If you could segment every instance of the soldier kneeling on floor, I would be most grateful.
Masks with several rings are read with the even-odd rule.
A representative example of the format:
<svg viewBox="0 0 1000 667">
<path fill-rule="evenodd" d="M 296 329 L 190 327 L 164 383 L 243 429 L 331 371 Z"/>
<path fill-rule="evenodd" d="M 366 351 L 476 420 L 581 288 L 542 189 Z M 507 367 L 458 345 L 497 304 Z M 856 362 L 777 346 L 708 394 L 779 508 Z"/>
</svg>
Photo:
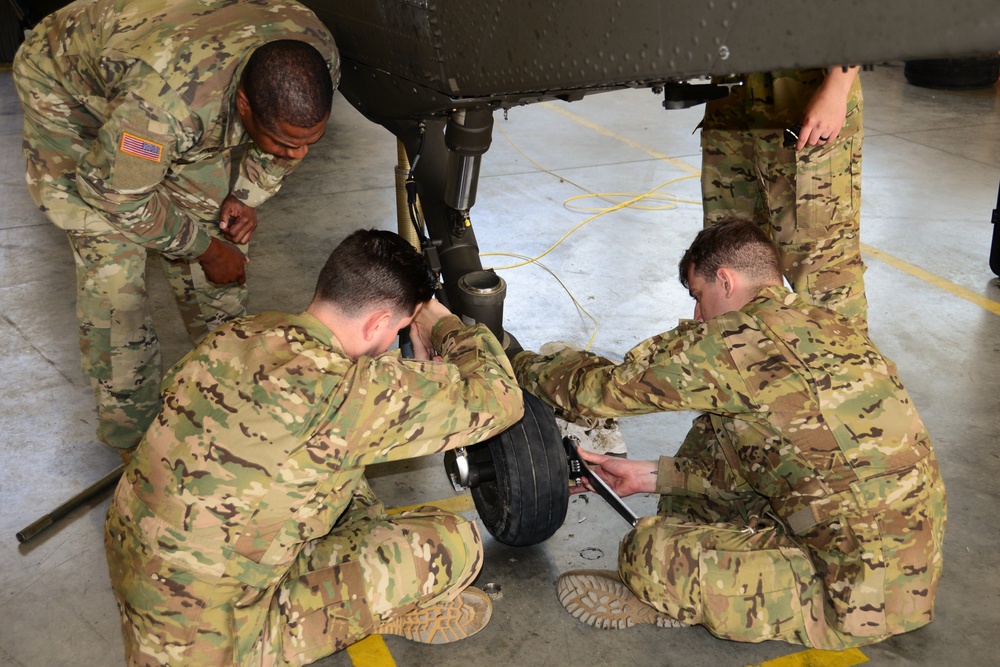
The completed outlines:
<svg viewBox="0 0 1000 667">
<path fill-rule="evenodd" d="M 670 410 L 701 410 L 677 455 L 647 462 L 580 452 L 618 494 L 661 493 L 658 516 L 642 518 L 621 543 L 618 572 L 584 571 L 565 573 L 556 584 L 560 600 L 574 617 L 599 628 L 621 628 L 644 622 L 666 627 L 700 624 L 720 638 L 752 642 L 774 639 L 825 649 L 839 649 L 870 644 L 930 623 L 941 570 L 947 499 L 930 438 L 891 361 L 884 357 L 864 332 L 835 312 L 809 304 L 783 286 L 776 249 L 765 234 L 751 222 L 727 221 L 701 231 L 680 262 L 680 279 L 696 302 L 694 318 L 637 346 L 619 364 L 586 352 L 563 349 L 549 356 L 524 351 L 514 357 L 514 369 L 523 388 L 566 413 L 597 419 Z"/>
<path fill-rule="evenodd" d="M 222 325 L 171 370 L 163 384 L 162 407 L 125 470 L 107 515 L 105 542 L 112 584 L 119 604 L 127 659 L 130 665 L 182 665 L 307 664 L 373 633 L 401 635 L 420 642 L 443 643 L 467 637 L 486 626 L 492 609 L 488 596 L 470 586 L 484 560 L 476 523 L 430 507 L 389 517 L 364 478 L 368 464 L 411 458 L 480 442 L 510 427 L 523 415 L 523 397 L 502 347 L 484 325 L 466 326 L 437 301 L 421 255 L 394 232 L 356 231 L 335 249 L 321 272 L 313 300 L 303 314 L 268 312 Z M 416 359 L 386 351 L 408 325 Z"/>
</svg>

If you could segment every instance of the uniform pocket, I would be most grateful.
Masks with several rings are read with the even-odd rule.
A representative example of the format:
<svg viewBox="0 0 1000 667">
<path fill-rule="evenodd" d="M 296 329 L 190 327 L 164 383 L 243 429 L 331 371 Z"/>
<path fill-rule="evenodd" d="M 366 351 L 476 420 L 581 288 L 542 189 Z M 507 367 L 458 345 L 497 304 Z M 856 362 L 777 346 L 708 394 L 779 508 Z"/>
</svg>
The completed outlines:
<svg viewBox="0 0 1000 667">
<path fill-rule="evenodd" d="M 199 590 L 198 580 L 186 571 L 156 555 L 138 535 L 129 518 L 112 511 L 109 516 L 106 532 L 108 561 L 112 584 L 120 609 L 127 653 L 133 659 L 140 656 L 161 661 L 181 659 L 194 642 L 207 603 Z"/>
<path fill-rule="evenodd" d="M 110 171 L 109 185 L 112 190 L 124 194 L 146 192 L 159 185 L 163 180 L 170 165 L 174 140 L 171 136 L 156 133 L 139 125 L 128 122 L 122 122 L 114 150 L 113 164 Z"/>
<path fill-rule="evenodd" d="M 838 228 L 849 228 L 860 206 L 861 137 L 853 133 L 825 146 L 819 146 L 797 152 L 795 180 L 796 228 L 803 232 L 828 230 L 830 234 L 841 234 L 844 230 Z"/>
<path fill-rule="evenodd" d="M 374 630 L 374 622 L 369 610 L 361 566 L 358 561 L 347 561 L 332 567 L 304 573 L 295 580 L 283 583 L 279 598 L 281 656 L 284 661 L 295 664 L 306 664 L 344 648 Z"/>
<path fill-rule="evenodd" d="M 777 549 L 742 551 L 704 550 L 698 558 L 703 601 L 703 624 L 716 636 L 741 642 L 758 642 L 785 637 L 801 625 L 801 608 L 793 568 L 783 553 Z"/>
<path fill-rule="evenodd" d="M 802 537 L 809 546 L 817 572 L 823 581 L 829 604 L 826 609 L 828 620 L 833 627 L 849 635 L 861 637 L 883 635 L 885 630 L 885 566 L 883 558 L 881 521 L 873 514 L 855 515 L 848 517 L 834 517 L 820 523 Z"/>
</svg>

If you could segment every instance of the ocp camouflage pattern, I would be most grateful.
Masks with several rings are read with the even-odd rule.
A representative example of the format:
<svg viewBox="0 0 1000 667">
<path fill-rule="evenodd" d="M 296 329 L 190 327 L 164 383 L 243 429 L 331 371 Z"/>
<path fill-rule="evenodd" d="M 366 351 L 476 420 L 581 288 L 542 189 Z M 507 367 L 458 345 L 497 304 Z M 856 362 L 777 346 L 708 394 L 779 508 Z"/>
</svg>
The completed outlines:
<svg viewBox="0 0 1000 667">
<path fill-rule="evenodd" d="M 229 192 L 228 163 L 232 149 L 249 144 L 232 194 L 254 208 L 275 193 L 299 161 L 273 157 L 254 146 L 239 120 L 234 96 L 247 58 L 256 47 L 277 39 L 298 39 L 312 44 L 327 58 L 335 85 L 340 79 L 339 58 L 331 36 L 311 11 L 292 0 L 184 0 L 92 0 L 77 2 L 47 17 L 35 27 L 15 57 L 14 74 L 26 116 L 25 152 L 28 159 L 29 190 L 59 227 L 93 232 L 117 230 L 136 243 L 176 257 L 195 258 L 206 250 L 210 237 L 197 221 L 217 219 L 221 199 Z M 159 159 L 144 158 L 120 150 L 125 133 L 160 147 Z"/>
<path fill-rule="evenodd" d="M 146 297 L 145 275 L 147 250 L 158 251 L 191 339 L 196 343 L 221 322 L 246 314 L 247 289 L 234 283 L 219 286 L 207 280 L 195 259 L 207 249 L 212 238 L 223 238 L 218 223 L 221 204 L 230 192 L 230 167 L 235 149 L 248 145 L 232 194 L 254 207 L 276 192 L 297 163 L 268 156 L 252 143 L 239 120 L 234 97 L 246 59 L 255 47 L 276 39 L 294 38 L 312 43 L 328 60 L 334 84 L 339 80 L 339 58 L 329 32 L 308 9 L 292 1 L 89 0 L 74 3 L 40 21 L 14 58 L 14 79 L 25 116 L 24 139 L 29 193 L 52 222 L 68 232 L 77 267 L 77 311 L 84 373 L 91 379 L 98 410 L 97 437 L 108 445 L 124 449 L 134 448 L 157 411 L 161 373 L 159 348 Z M 122 147 L 126 137 L 142 146 L 128 151 Z"/>
<path fill-rule="evenodd" d="M 855 79 L 848 96 L 846 121 L 836 141 L 796 151 L 783 145 L 784 129 L 801 123 L 807 104 L 824 81 L 824 70 L 792 70 L 744 75 L 728 97 L 708 102 L 702 126 L 702 192 L 705 226 L 733 217 L 759 223 L 779 248 L 783 274 L 792 287 L 812 304 L 823 305 L 848 317 L 863 330 L 867 327 L 867 307 L 863 278 L 865 269 L 860 252 L 861 162 L 863 136 L 863 97 L 859 77 Z"/>
<path fill-rule="evenodd" d="M 163 406 L 120 481 L 106 523 L 106 544 L 112 581 L 119 601 L 129 664 L 217 665 L 306 664 L 358 640 L 389 617 L 459 592 L 479 570 L 483 553 L 475 524 L 446 512 L 431 510 L 389 518 L 363 477 L 366 465 L 424 455 L 478 442 L 512 425 L 523 415 L 523 399 L 501 346 L 484 326 L 465 327 L 452 315 L 435 325 L 432 340 L 446 362 L 405 361 L 393 352 L 352 362 L 326 327 L 308 315 L 264 314 L 223 325 L 175 367 L 164 381 Z"/>
<path fill-rule="evenodd" d="M 932 619 L 934 598 L 942 568 L 942 545 L 946 516 L 946 497 L 930 438 L 892 363 L 848 319 L 807 303 L 783 287 L 767 288 L 740 311 L 727 313 L 704 323 L 690 321 L 637 345 L 620 365 L 592 354 L 564 350 L 549 358 L 522 352 L 513 364 L 523 388 L 564 411 L 599 418 L 673 410 L 703 411 L 676 457 L 661 457 L 656 489 L 666 495 L 659 517 L 644 519 L 623 543 L 620 565 L 623 578 L 641 598 L 682 621 L 703 624 L 719 636 L 750 642 L 773 638 L 824 648 L 864 645 L 924 625 Z"/>
</svg>

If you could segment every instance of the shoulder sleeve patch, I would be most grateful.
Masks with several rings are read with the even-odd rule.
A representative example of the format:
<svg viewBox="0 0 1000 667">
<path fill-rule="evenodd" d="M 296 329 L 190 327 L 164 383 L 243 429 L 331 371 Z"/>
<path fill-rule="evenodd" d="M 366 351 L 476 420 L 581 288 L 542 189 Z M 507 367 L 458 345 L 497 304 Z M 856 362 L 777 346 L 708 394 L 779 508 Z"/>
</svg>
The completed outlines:
<svg viewBox="0 0 1000 667">
<path fill-rule="evenodd" d="M 163 148 L 162 144 L 157 143 L 126 132 L 123 132 L 119 149 L 124 153 L 155 162 L 161 162 Z"/>
<path fill-rule="evenodd" d="M 171 165 L 173 154 L 174 138 L 166 134 L 157 134 L 144 127 L 140 127 L 133 123 L 122 123 L 110 171 L 110 188 L 124 194 L 142 192 L 157 186 L 164 178 Z"/>
</svg>

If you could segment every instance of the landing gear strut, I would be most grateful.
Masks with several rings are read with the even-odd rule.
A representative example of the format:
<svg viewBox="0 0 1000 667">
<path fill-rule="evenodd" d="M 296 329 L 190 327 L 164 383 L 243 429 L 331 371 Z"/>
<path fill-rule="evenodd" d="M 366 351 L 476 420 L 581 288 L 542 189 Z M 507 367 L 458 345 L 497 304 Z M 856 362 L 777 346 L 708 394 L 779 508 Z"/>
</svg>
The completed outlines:
<svg viewBox="0 0 1000 667">
<path fill-rule="evenodd" d="M 482 322 L 506 348 L 510 340 L 503 329 L 503 305 L 507 284 L 492 271 L 483 270 L 469 212 L 475 201 L 481 157 L 490 146 L 493 121 L 491 107 L 454 110 L 448 117 L 393 121 L 385 124 L 403 146 L 398 174 L 404 173 L 405 197 L 399 196 L 398 222 L 400 234 L 422 249 L 429 268 L 441 279 L 437 297 L 466 322 Z M 470 488 L 477 509 L 487 530 L 500 542 L 514 546 L 528 546 L 547 540 L 563 523 L 569 505 L 568 463 L 552 410 L 536 397 L 525 394 L 525 414 L 521 421 L 507 431 L 487 441 L 446 455 L 446 468 L 456 488 Z"/>
</svg>

